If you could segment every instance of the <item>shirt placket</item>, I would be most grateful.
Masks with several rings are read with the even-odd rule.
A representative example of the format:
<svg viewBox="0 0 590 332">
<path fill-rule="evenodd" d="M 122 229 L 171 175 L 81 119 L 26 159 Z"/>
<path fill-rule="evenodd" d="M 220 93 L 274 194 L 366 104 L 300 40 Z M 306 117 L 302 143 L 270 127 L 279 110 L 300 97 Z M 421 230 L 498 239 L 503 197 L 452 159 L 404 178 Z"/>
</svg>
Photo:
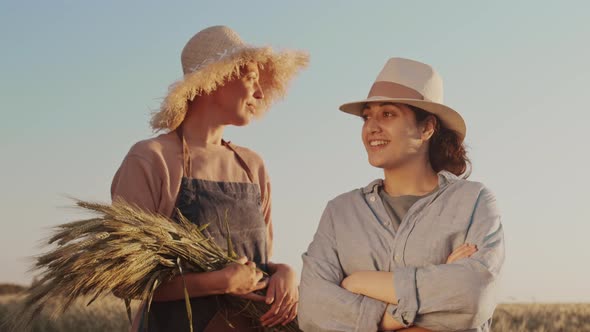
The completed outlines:
<svg viewBox="0 0 590 332">
<path fill-rule="evenodd" d="M 396 232 L 394 228 L 390 217 L 385 209 L 383 202 L 381 198 L 378 193 L 378 185 L 375 185 L 371 191 L 365 194 L 365 199 L 368 205 L 372 211 L 375 217 L 382 227 L 387 231 L 388 241 L 390 245 L 387 249 L 386 247 L 388 258 L 387 260 L 389 265 L 388 268 L 389 272 L 393 268 L 394 260 L 394 256 L 396 256 L 395 243 L 397 242 L 396 240 L 399 236 L 400 229 Z"/>
</svg>

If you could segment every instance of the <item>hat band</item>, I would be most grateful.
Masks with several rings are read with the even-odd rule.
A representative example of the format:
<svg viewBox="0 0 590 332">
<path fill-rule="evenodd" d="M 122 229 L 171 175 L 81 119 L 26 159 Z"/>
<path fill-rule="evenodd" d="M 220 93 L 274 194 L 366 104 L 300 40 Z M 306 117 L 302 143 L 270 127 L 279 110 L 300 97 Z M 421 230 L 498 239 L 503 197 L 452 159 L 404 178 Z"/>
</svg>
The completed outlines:
<svg viewBox="0 0 590 332">
<path fill-rule="evenodd" d="M 397 83 L 386 81 L 376 81 L 373 85 L 369 93 L 368 98 L 374 97 L 374 96 L 395 98 L 412 99 L 425 100 L 422 94 L 415 90 L 403 85 Z"/>
</svg>

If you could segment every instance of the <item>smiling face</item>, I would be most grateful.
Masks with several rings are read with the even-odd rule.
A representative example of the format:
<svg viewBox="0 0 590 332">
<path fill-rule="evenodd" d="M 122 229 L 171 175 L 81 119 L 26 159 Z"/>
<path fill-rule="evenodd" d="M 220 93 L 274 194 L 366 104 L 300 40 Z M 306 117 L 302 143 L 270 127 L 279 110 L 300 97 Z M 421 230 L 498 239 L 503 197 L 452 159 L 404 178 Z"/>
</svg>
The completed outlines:
<svg viewBox="0 0 590 332">
<path fill-rule="evenodd" d="M 225 123 L 240 126 L 247 125 L 260 109 L 260 101 L 265 97 L 259 82 L 259 69 L 257 63 L 251 62 L 241 68 L 239 77 L 234 78 L 216 90 L 213 94 L 213 103 L 221 109 L 224 124 Z"/>
<path fill-rule="evenodd" d="M 368 155 L 369 163 L 373 166 L 385 169 L 394 169 L 414 161 L 428 156 L 428 140 L 432 135 L 433 130 L 430 121 L 425 121 L 420 124 L 416 122 L 415 113 L 406 105 L 389 103 L 374 102 L 366 104 L 361 113 L 364 122 L 362 130 L 362 139 Z"/>
</svg>

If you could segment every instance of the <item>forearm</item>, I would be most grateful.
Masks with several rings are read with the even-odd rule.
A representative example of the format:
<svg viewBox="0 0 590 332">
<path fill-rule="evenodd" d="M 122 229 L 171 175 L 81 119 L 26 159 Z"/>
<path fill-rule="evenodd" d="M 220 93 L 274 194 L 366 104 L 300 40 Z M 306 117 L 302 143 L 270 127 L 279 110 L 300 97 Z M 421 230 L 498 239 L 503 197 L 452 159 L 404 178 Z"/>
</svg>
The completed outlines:
<svg viewBox="0 0 590 332">
<path fill-rule="evenodd" d="M 189 297 L 199 297 L 213 295 L 225 294 L 227 291 L 227 282 L 223 271 L 212 271 L 214 272 L 191 273 L 185 274 L 184 277 Z M 184 283 L 181 276 L 176 276 L 175 278 L 159 286 L 154 293 L 154 297 L 153 300 L 159 302 L 180 300 L 184 298 Z"/>
<path fill-rule="evenodd" d="M 334 284 L 317 280 L 309 280 L 304 277 L 302 280 L 300 304 L 299 317 L 299 326 L 305 331 L 333 331 L 337 330 L 344 331 L 376 331 L 386 307 L 386 303 L 367 297 L 349 292 Z"/>
<path fill-rule="evenodd" d="M 404 325 L 399 322 L 394 318 L 386 312 L 385 312 L 381 321 L 379 324 L 379 331 L 389 331 L 403 329 Z"/>
<path fill-rule="evenodd" d="M 430 332 L 431 330 L 416 326 L 413 326 L 405 328 L 403 324 L 402 324 L 386 312 L 384 315 L 382 320 L 379 325 L 379 331 L 393 331 L 416 332 Z"/>
<path fill-rule="evenodd" d="M 394 275 L 392 272 L 371 271 L 360 271 L 353 274 L 343 281 L 343 287 L 354 293 L 366 296 L 385 302 L 393 304 L 397 304 L 397 297 L 393 281 Z M 408 331 L 430 331 L 419 327 L 403 328 L 406 327 L 386 311 L 379 325 L 379 331 L 386 331 L 399 330 Z"/>
<path fill-rule="evenodd" d="M 342 286 L 346 289 L 354 293 L 363 295 L 385 302 L 393 304 L 397 304 L 397 298 L 393 280 L 394 276 L 392 272 L 370 271 L 360 271 L 352 274 L 344 280 Z"/>
</svg>

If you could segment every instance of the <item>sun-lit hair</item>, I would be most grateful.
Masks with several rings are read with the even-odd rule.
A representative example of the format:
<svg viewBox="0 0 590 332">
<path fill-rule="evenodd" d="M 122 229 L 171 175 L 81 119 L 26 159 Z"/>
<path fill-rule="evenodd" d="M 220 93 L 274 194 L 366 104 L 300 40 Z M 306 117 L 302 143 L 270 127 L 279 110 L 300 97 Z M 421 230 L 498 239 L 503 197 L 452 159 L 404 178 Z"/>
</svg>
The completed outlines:
<svg viewBox="0 0 590 332">
<path fill-rule="evenodd" d="M 414 106 L 408 105 L 415 115 L 417 123 L 421 123 L 427 120 L 431 115 L 435 120 L 435 129 L 433 134 L 429 141 L 429 160 L 434 171 L 438 172 L 442 170 L 446 170 L 458 176 L 469 177 L 471 170 L 471 162 L 467 156 L 467 152 L 464 144 L 461 139 L 460 135 L 456 132 L 441 125 L 441 121 L 433 114 Z"/>
<path fill-rule="evenodd" d="M 188 102 L 201 95 L 209 94 L 233 78 L 239 77 L 240 68 L 251 62 L 255 62 L 259 65 L 260 76 L 259 81 L 265 97 L 260 102 L 260 112 L 256 115 L 262 115 L 270 106 L 273 102 L 285 95 L 288 83 L 297 72 L 308 64 L 308 54 L 297 51 L 289 51 L 275 52 L 269 47 L 262 48 L 247 48 L 217 61 L 208 64 L 199 70 L 185 75 L 184 78 L 174 83 L 170 86 L 168 94 L 163 101 L 159 110 L 153 113 L 150 123 L 154 131 L 166 130 L 171 131 L 177 128 L 185 118 L 188 108 Z"/>
</svg>

